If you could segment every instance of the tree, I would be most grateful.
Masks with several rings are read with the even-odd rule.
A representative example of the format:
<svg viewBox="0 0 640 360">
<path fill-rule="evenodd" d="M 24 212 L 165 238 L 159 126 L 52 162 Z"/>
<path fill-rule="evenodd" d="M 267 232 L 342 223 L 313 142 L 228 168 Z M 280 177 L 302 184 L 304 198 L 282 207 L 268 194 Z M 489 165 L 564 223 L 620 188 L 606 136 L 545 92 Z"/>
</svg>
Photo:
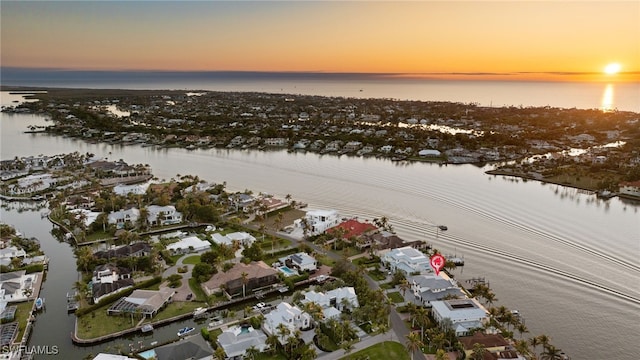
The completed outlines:
<svg viewBox="0 0 640 360">
<path fill-rule="evenodd" d="M 544 360 L 560 360 L 562 359 L 561 350 L 552 345 L 548 344 L 544 347 L 544 350 L 541 355 L 541 359 Z"/>
<path fill-rule="evenodd" d="M 247 273 L 243 271 L 241 274 L 242 281 L 243 287 L 243 298 L 246 297 L 246 285 L 248 282 L 248 275 Z"/>
<path fill-rule="evenodd" d="M 419 351 L 421 347 L 423 344 L 418 334 L 414 332 L 410 332 L 407 336 L 407 340 L 405 344 L 407 350 L 411 355 L 412 359 L 414 358 L 415 352 Z"/>
<path fill-rule="evenodd" d="M 404 278 L 400 281 L 399 288 L 401 291 L 403 296 L 403 298 L 407 290 L 411 288 L 411 286 L 407 280 L 405 279 L 407 278 Z"/>
<path fill-rule="evenodd" d="M 449 360 L 449 357 L 445 351 L 446 350 L 440 349 L 438 349 L 435 354 L 435 360 Z"/>
<path fill-rule="evenodd" d="M 479 343 L 474 343 L 470 359 L 473 360 L 483 360 L 484 356 L 487 351 L 484 345 L 483 345 Z"/>
<path fill-rule="evenodd" d="M 256 356 L 261 352 L 253 345 L 247 349 L 244 358 L 246 359 L 255 360 Z"/>
</svg>

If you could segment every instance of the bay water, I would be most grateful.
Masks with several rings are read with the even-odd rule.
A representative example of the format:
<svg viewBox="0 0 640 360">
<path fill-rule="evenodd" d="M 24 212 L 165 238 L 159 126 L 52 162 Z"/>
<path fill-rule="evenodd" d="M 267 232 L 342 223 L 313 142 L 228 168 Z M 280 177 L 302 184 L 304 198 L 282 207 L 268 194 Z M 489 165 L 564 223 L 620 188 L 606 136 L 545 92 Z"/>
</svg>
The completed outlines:
<svg viewBox="0 0 640 360">
<path fill-rule="evenodd" d="M 90 152 L 107 159 L 149 164 L 158 178 L 169 179 L 180 174 L 192 174 L 212 182 L 226 181 L 230 190 L 264 192 L 280 197 L 290 194 L 294 200 L 308 203 L 310 208 L 335 209 L 345 216 L 369 220 L 385 215 L 400 237 L 410 240 L 423 239 L 446 254 L 464 256 L 466 265 L 454 273 L 460 278 L 485 277 L 499 299 L 497 304 L 521 311 L 531 335 L 547 334 L 553 343 L 575 359 L 636 359 L 635 346 L 640 340 L 640 204 L 616 198 L 605 201 L 571 188 L 484 174 L 488 168 L 471 165 L 441 166 L 433 164 L 393 162 L 385 159 L 327 156 L 279 151 L 266 152 L 219 149 L 189 150 L 87 143 L 80 140 L 39 134 L 23 134 L 28 125 L 47 125 L 46 119 L 37 115 L 1 114 L 1 159 L 42 154 L 57 154 L 77 151 Z M 26 211 L 10 206 L 2 209 L 0 221 L 14 225 L 27 236 L 40 238 L 43 249 L 52 260 L 43 293 L 47 300 L 47 312 L 39 314 L 31 345 L 58 345 L 63 359 L 83 358 L 86 353 L 114 349 L 140 339 L 126 339 L 88 348 L 72 346 L 69 335 L 73 328 L 73 316 L 64 312 L 65 293 L 70 290 L 77 278 L 71 247 L 56 241 L 49 233 L 51 226 L 37 211 Z M 154 337 L 172 336 L 183 322 L 160 329 Z M 437 234 L 434 225 L 446 225 L 448 230 Z M 3 104 L 12 97 L 3 92 Z"/>
</svg>

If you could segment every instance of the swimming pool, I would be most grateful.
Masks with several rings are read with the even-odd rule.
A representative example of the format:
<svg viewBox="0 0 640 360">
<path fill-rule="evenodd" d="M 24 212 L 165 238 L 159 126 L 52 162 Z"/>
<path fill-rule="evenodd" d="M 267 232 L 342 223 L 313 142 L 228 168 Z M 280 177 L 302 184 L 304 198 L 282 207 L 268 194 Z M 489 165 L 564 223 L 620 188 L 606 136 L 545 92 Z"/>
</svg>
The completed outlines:
<svg viewBox="0 0 640 360">
<path fill-rule="evenodd" d="M 282 266 L 278 267 L 279 272 L 280 271 L 286 276 L 293 276 L 298 274 L 296 270 L 291 269 L 286 266 Z"/>
</svg>

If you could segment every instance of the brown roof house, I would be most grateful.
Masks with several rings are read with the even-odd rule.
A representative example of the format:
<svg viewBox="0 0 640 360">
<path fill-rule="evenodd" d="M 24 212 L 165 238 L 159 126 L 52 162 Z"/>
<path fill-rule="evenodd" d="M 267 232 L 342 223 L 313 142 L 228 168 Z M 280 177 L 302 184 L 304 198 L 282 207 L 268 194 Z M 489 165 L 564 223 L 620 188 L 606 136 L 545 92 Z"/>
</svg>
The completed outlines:
<svg viewBox="0 0 640 360">
<path fill-rule="evenodd" d="M 262 261 L 258 262 L 252 262 L 248 264 L 238 263 L 232 268 L 225 272 L 219 272 L 215 274 L 207 281 L 201 284 L 204 291 L 209 295 L 222 291 L 224 291 L 228 297 L 238 296 L 242 296 L 244 282 L 245 287 L 244 290 L 246 295 L 254 291 L 274 284 L 279 281 L 277 271 Z M 243 274 L 246 274 L 246 279 L 243 281 Z"/>
</svg>

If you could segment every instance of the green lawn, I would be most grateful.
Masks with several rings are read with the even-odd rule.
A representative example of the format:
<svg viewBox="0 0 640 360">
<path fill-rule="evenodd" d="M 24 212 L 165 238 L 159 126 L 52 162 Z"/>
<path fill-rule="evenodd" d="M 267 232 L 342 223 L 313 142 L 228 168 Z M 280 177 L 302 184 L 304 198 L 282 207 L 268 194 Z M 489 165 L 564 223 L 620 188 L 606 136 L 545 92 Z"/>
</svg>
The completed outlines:
<svg viewBox="0 0 640 360">
<path fill-rule="evenodd" d="M 97 309 L 78 318 L 77 321 L 77 336 L 82 339 L 90 339 L 116 332 L 131 328 L 135 326 L 139 320 L 139 318 L 133 320 L 128 316 L 107 316 L 107 310 L 112 304 Z"/>
<path fill-rule="evenodd" d="M 194 278 L 191 278 L 187 281 L 189 282 L 189 286 L 191 290 L 195 297 L 195 301 L 207 302 L 207 297 L 200 285 Z"/>
<path fill-rule="evenodd" d="M 387 293 L 387 295 L 392 302 L 396 303 L 400 303 L 404 301 L 404 299 L 400 293 L 398 292 L 389 292 L 391 293 Z"/>
<path fill-rule="evenodd" d="M 201 261 L 201 259 L 200 255 L 192 255 L 194 256 L 190 256 L 183 259 L 182 263 L 184 264 L 188 264 L 195 265 L 200 263 Z"/>
<path fill-rule="evenodd" d="M 208 304 L 199 301 L 187 302 L 178 301 L 169 304 L 156 315 L 151 321 L 153 322 L 173 317 L 179 315 L 193 312 L 196 308 L 201 307 L 206 307 Z"/>
<path fill-rule="evenodd" d="M 31 314 L 31 309 L 32 311 L 34 301 L 32 299 L 31 301 L 23 302 L 16 304 L 17 307 L 15 315 L 15 320 L 18 322 L 19 326 L 18 334 L 16 340 L 21 340 L 25 330 L 27 321 Z"/>
<path fill-rule="evenodd" d="M 397 360 L 410 360 L 410 356 L 403 345 L 397 342 L 385 341 L 387 342 L 380 343 L 341 358 L 341 360 L 352 360 L 365 358 L 371 360 L 386 360 L 390 359 Z"/>
<path fill-rule="evenodd" d="M 386 279 L 386 277 L 385 273 L 381 271 L 376 269 L 377 270 L 372 270 L 367 273 L 375 280 L 378 281 L 382 281 Z"/>
</svg>

